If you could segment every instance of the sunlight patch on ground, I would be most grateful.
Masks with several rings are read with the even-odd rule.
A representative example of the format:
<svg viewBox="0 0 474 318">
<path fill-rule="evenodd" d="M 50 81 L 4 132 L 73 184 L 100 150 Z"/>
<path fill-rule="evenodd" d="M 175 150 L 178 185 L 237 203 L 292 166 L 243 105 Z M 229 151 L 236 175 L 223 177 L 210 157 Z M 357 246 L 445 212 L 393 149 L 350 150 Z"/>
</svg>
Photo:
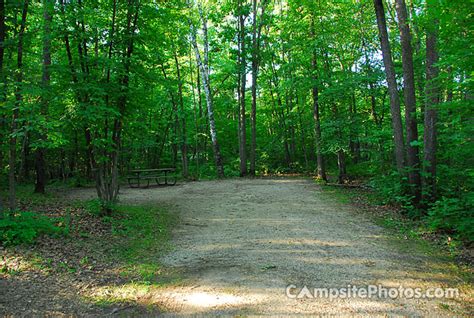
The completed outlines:
<svg viewBox="0 0 474 318">
<path fill-rule="evenodd" d="M 150 290 L 150 286 L 145 285 L 141 284 L 132 283 L 118 286 L 106 286 L 97 288 L 93 290 L 93 292 L 86 297 L 95 302 L 111 302 L 109 303 L 128 301 L 137 301 L 141 298 L 148 294 Z"/>
<path fill-rule="evenodd" d="M 236 295 L 229 292 L 214 290 L 195 290 L 187 288 L 183 289 L 173 289 L 166 292 L 155 294 L 155 297 L 162 299 L 167 299 L 168 303 L 173 304 L 173 307 L 178 307 L 185 311 L 192 310 L 190 311 L 197 310 L 197 311 L 204 310 L 211 308 L 219 308 L 242 307 L 249 305 L 255 306 L 257 304 L 263 302 L 263 296 L 258 294 L 253 294 Z"/>
<path fill-rule="evenodd" d="M 310 245 L 318 246 L 341 247 L 349 247 L 355 244 L 344 241 L 324 241 L 315 239 L 301 238 L 286 238 L 284 239 L 256 239 L 252 242 L 259 243 L 264 243 L 279 244 L 284 246 L 287 245 Z"/>
<path fill-rule="evenodd" d="M 218 293 L 196 292 L 188 294 L 176 295 L 175 299 L 181 302 L 185 302 L 190 305 L 200 307 L 212 307 L 224 305 L 238 305 L 244 303 L 244 299 L 241 297 L 228 294 Z"/>
<path fill-rule="evenodd" d="M 24 256 L 4 253 L 0 259 L 0 277 L 5 276 L 14 275 L 21 272 L 28 270 L 40 270 L 44 267 L 42 264 L 43 262 L 41 258 L 35 256 L 25 257 Z"/>
<path fill-rule="evenodd" d="M 261 299 L 261 295 L 252 295 L 238 296 L 227 292 L 194 290 L 186 288 L 184 289 L 164 289 L 142 284 L 132 283 L 118 286 L 107 286 L 96 288 L 93 292 L 86 296 L 87 299 L 96 303 L 113 303 L 134 302 L 144 305 L 159 304 L 169 308 L 191 309 L 225 307 L 231 307 L 259 303 Z"/>
</svg>

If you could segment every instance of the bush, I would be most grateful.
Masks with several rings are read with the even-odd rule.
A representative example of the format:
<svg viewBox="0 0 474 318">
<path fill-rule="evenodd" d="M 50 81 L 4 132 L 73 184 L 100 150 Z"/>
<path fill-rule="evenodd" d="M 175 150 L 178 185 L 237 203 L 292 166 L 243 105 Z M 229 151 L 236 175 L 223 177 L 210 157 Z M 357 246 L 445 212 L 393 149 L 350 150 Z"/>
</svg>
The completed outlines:
<svg viewBox="0 0 474 318">
<path fill-rule="evenodd" d="M 452 233 L 458 238 L 468 242 L 472 242 L 474 238 L 474 205 L 467 199 L 451 198 L 443 197 L 437 201 L 429 211 L 426 220 L 431 229 L 436 230 L 440 230 L 445 232 Z"/>
<path fill-rule="evenodd" d="M 64 229 L 55 225 L 54 219 L 32 212 L 19 212 L 0 220 L 0 243 L 5 246 L 9 245 L 30 244 L 34 242 L 37 237 L 43 234 L 50 235 L 60 235 L 65 233 Z"/>
<path fill-rule="evenodd" d="M 396 171 L 392 171 L 390 174 L 384 175 L 380 175 L 371 179 L 369 185 L 376 190 L 378 194 L 382 197 L 384 204 L 395 204 L 401 206 L 405 211 L 409 212 L 413 210 L 412 202 L 412 197 L 408 194 L 406 182 L 406 179 L 401 177 Z"/>
<path fill-rule="evenodd" d="M 106 202 L 99 199 L 93 199 L 86 202 L 85 207 L 86 211 L 87 211 L 93 215 L 97 217 L 110 215 L 112 213 L 116 210 L 116 204 L 113 202 Z"/>
</svg>

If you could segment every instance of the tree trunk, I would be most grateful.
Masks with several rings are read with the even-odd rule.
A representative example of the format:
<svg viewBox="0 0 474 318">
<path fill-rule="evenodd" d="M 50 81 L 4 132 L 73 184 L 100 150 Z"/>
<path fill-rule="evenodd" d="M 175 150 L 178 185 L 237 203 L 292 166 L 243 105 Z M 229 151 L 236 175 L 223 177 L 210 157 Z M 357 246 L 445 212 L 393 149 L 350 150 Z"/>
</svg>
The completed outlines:
<svg viewBox="0 0 474 318">
<path fill-rule="evenodd" d="M 41 109 L 40 111 L 42 116 L 46 116 L 48 109 L 50 97 L 50 78 L 51 56 L 51 28 L 53 9 L 54 3 L 50 0 L 43 0 L 43 18 L 44 22 L 43 33 L 43 58 L 42 81 L 41 85 L 42 89 L 41 104 Z M 46 141 L 46 136 L 44 132 L 40 132 L 40 141 L 43 145 L 39 146 L 36 151 L 36 158 L 35 162 L 36 178 L 35 188 L 34 192 L 43 194 L 45 193 L 46 177 L 46 171 L 45 150 L 44 144 Z"/>
<path fill-rule="evenodd" d="M 213 147 L 215 166 L 216 164 L 217 175 L 220 179 L 224 177 L 224 171 L 223 162 L 217 137 L 217 133 L 214 116 L 214 110 L 211 86 L 210 82 L 208 58 L 209 45 L 207 33 L 207 22 L 202 11 L 202 8 L 199 8 L 199 12 L 202 22 L 202 29 L 204 36 L 204 58 L 202 58 L 197 44 L 196 35 L 196 31 L 193 24 L 190 22 L 191 31 L 190 33 L 191 39 L 195 52 L 196 58 L 200 71 L 206 100 L 211 140 Z"/>
<path fill-rule="evenodd" d="M 20 160 L 20 166 L 18 170 L 19 175 L 18 179 L 21 179 L 26 181 L 29 180 L 30 165 L 29 164 L 30 151 L 29 132 L 25 132 L 23 138 L 21 147 Z"/>
<path fill-rule="evenodd" d="M 357 106 L 356 101 L 355 92 L 352 92 L 351 97 L 351 101 L 349 104 L 349 117 L 350 121 L 349 134 L 349 140 L 350 150 L 352 157 L 354 163 L 358 163 L 360 160 L 360 143 L 358 134 L 353 130 L 356 124 L 357 112 Z"/>
<path fill-rule="evenodd" d="M 195 126 L 194 137 L 195 138 L 193 155 L 195 160 L 196 170 L 195 168 L 196 173 L 193 177 L 193 180 L 200 180 L 200 153 L 201 149 L 200 145 L 200 135 L 201 131 L 200 126 L 200 122 L 202 113 L 202 109 L 200 109 L 198 114 L 196 96 L 194 77 L 193 78 L 194 70 L 192 58 L 192 47 L 190 47 L 189 54 L 189 68 L 190 82 L 192 94 L 192 98 L 194 114 L 194 122 Z M 197 79 L 199 79 L 199 74 L 197 74 Z M 201 108 L 201 105 L 198 106 Z"/>
<path fill-rule="evenodd" d="M 318 87 L 317 64 L 317 54 L 316 49 L 313 49 L 311 62 L 312 68 L 312 82 L 313 80 L 312 89 L 313 109 L 314 129 L 315 141 L 315 145 L 317 164 L 317 177 L 322 180 L 327 181 L 327 179 L 324 161 L 322 153 L 321 135 L 320 118 L 319 91 Z M 313 15 L 311 23 L 311 36 L 314 41 L 315 38 L 315 34 L 314 17 Z"/>
<path fill-rule="evenodd" d="M 6 18 L 5 5 L 5 0 L 0 0 L 0 85 L 3 85 L 4 83 L 3 63 L 4 59 L 5 44 L 6 34 L 6 27 L 5 22 Z M 4 96 L 0 96 L 1 99 Z"/>
<path fill-rule="evenodd" d="M 300 103 L 304 106 L 305 103 L 304 98 L 301 102 L 297 94 L 296 99 L 297 111 L 298 117 L 298 121 L 300 129 L 301 146 L 305 163 L 305 170 L 308 171 L 309 169 L 309 165 L 307 149 L 306 144 L 306 131 L 305 126 L 304 128 L 302 109 L 301 111 Z"/>
<path fill-rule="evenodd" d="M 3 103 L 6 99 L 6 86 L 3 69 L 4 53 L 6 35 L 5 18 L 5 0 L 0 0 L 0 89 L 1 93 L 0 94 L 0 103 Z M 0 219 L 4 218 L 4 211 L 3 202 L 2 198 L 0 198 Z M 4 127 L 0 127 L 0 140 L 3 140 L 4 136 L 2 132 Z M 3 151 L 0 155 L 0 163 L 4 162 L 3 161 Z"/>
<path fill-rule="evenodd" d="M 388 87 L 390 98 L 390 107 L 394 140 L 395 156 L 397 169 L 400 174 L 404 174 L 404 152 L 403 129 L 400 108 L 400 99 L 398 93 L 394 67 L 387 29 L 384 9 L 382 0 L 374 0 L 374 5 L 376 14 L 382 53 Z"/>
<path fill-rule="evenodd" d="M 19 110 L 21 106 L 23 98 L 22 86 L 23 78 L 23 48 L 24 32 L 25 34 L 27 16 L 29 0 L 24 0 L 23 4 L 22 15 L 19 33 L 18 34 L 17 57 L 17 72 L 16 77 L 15 100 L 15 107 L 13 111 L 11 130 L 12 135 L 10 136 L 9 151 L 9 207 L 12 212 L 16 209 L 16 189 L 15 178 L 16 156 L 16 149 L 17 139 L 15 134 L 17 133 L 17 121 L 19 114 Z"/>
<path fill-rule="evenodd" d="M 418 142 L 418 134 L 416 114 L 416 107 L 415 86 L 413 62 L 413 55 L 411 41 L 411 34 L 407 19 L 407 12 L 406 5 L 404 0 L 396 0 L 396 8 L 400 32 L 400 37 L 402 52 L 402 62 L 404 85 L 405 115 L 407 139 L 407 155 L 408 177 L 411 188 L 412 194 L 414 196 L 413 203 L 418 205 L 421 195 L 421 185 L 419 152 L 417 144 L 412 144 Z"/>
<path fill-rule="evenodd" d="M 446 101 L 448 102 L 452 102 L 453 100 L 454 95 L 453 92 L 454 78 L 452 66 L 448 66 L 447 71 L 448 75 L 447 82 Z"/>
<path fill-rule="evenodd" d="M 96 172 L 96 187 L 99 198 L 103 204 L 102 209 L 102 214 L 109 214 L 112 212 L 111 205 L 116 201 L 119 190 L 119 172 L 118 168 L 120 155 L 121 143 L 121 136 L 123 124 L 123 115 L 125 114 L 128 98 L 128 92 L 131 63 L 131 58 L 134 47 L 134 39 L 139 13 L 139 0 L 128 0 L 127 23 L 125 30 L 127 41 L 123 50 L 123 62 L 124 70 L 119 79 L 119 83 L 121 88 L 117 102 L 119 117 L 114 120 L 111 137 L 112 141 L 112 150 L 106 152 L 108 158 L 106 164 L 101 164 Z"/>
<path fill-rule="evenodd" d="M 240 177 L 247 175 L 247 165 L 246 142 L 246 107 L 245 103 L 246 79 L 246 56 L 245 33 L 245 17 L 243 13 L 241 0 L 239 3 L 239 64 L 238 62 L 240 80 L 239 99 L 240 106 L 239 113 L 239 147 L 240 169 Z"/>
<path fill-rule="evenodd" d="M 92 143 L 92 138 L 90 128 L 83 124 L 83 128 L 86 146 L 85 159 L 86 177 L 90 179 L 92 178 L 92 171 L 96 166 L 96 161 L 95 161 Z M 65 46 L 67 58 L 72 80 L 75 85 L 79 84 L 79 79 L 75 69 L 68 33 L 65 31 L 63 38 Z M 87 45 L 81 41 L 77 46 L 80 65 L 83 81 L 87 82 L 88 78 L 88 67 L 86 66 L 87 56 Z M 75 95 L 79 105 L 87 104 L 89 100 L 88 93 L 81 90 L 76 90 Z M 65 4 L 64 0 L 60 0 L 60 9 L 62 14 L 65 15 Z M 66 31 L 68 26 L 67 23 L 63 27 Z M 76 29 L 76 31 L 79 35 L 82 32 Z M 78 25 L 77 21 L 74 21 L 74 26 Z M 114 13 L 112 18 L 114 21 Z M 115 6 L 115 0 L 114 1 L 114 8 Z"/>
<path fill-rule="evenodd" d="M 172 110 L 167 129 L 167 131 L 172 123 L 172 117 L 174 116 L 173 134 L 171 147 L 172 151 L 172 159 L 174 164 L 176 164 L 178 155 L 178 138 L 179 118 L 178 105 L 175 98 L 174 91 L 168 86 L 168 95 L 170 96 L 170 100 L 172 105 Z M 165 80 L 168 81 L 168 76 L 164 64 L 161 65 L 162 72 Z M 165 140 L 162 141 L 165 142 Z"/>
<path fill-rule="evenodd" d="M 187 179 L 189 174 L 188 169 L 187 146 L 186 127 L 186 121 L 183 98 L 182 81 L 179 63 L 176 51 L 174 51 L 174 57 L 177 74 L 178 86 L 178 94 L 180 107 L 181 125 L 181 143 L 180 141 L 181 146 L 182 168 L 182 176 Z"/>
<path fill-rule="evenodd" d="M 345 154 L 343 150 L 341 149 L 337 152 L 338 172 L 338 182 L 339 184 L 343 184 L 345 179 L 347 178 L 346 167 L 345 158 Z"/>
<path fill-rule="evenodd" d="M 255 176 L 256 172 L 256 114 L 257 92 L 257 81 L 258 73 L 259 55 L 259 48 L 257 36 L 257 0 L 252 0 L 253 15 L 252 28 L 252 87 L 251 92 L 252 96 L 251 115 L 251 134 L 250 159 L 250 167 L 249 172 L 251 176 Z"/>
<path fill-rule="evenodd" d="M 425 90 L 426 96 L 426 100 L 424 120 L 424 150 L 425 178 L 424 182 L 426 197 L 426 201 L 434 201 L 436 193 L 436 159 L 437 137 L 436 120 L 437 122 L 437 112 L 436 107 L 440 99 L 440 91 L 437 79 L 439 72 L 436 63 L 438 62 L 437 41 L 438 20 L 434 19 L 433 23 L 428 25 L 426 40 L 426 85 Z M 430 12 L 430 6 L 426 10 Z"/>
</svg>

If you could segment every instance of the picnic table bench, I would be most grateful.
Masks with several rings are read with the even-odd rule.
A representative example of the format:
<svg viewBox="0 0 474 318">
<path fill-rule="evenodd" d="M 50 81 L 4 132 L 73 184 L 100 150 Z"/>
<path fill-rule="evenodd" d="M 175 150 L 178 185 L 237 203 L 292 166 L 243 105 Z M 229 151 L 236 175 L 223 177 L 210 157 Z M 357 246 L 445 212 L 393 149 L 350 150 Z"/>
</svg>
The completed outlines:
<svg viewBox="0 0 474 318">
<path fill-rule="evenodd" d="M 150 184 L 150 180 L 155 180 L 157 185 L 171 186 L 176 184 L 177 178 L 175 174 L 169 174 L 175 172 L 175 168 L 161 168 L 159 169 L 136 169 L 130 171 L 130 176 L 127 177 L 128 183 L 131 188 L 138 188 L 142 187 L 147 188 Z"/>
</svg>

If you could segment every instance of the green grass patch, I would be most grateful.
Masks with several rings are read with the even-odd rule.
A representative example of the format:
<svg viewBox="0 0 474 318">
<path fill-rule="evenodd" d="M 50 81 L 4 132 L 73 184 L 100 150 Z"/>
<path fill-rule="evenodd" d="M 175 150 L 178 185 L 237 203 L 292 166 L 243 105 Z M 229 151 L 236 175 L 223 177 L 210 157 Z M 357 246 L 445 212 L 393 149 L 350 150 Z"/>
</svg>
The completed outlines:
<svg viewBox="0 0 474 318">
<path fill-rule="evenodd" d="M 171 248 L 169 241 L 172 228 L 177 221 L 177 217 L 164 209 L 150 206 L 117 206 L 113 217 L 103 217 L 105 222 L 111 222 L 113 239 L 112 240 L 114 247 L 110 256 L 121 265 L 120 271 L 120 275 L 133 281 L 145 284 L 162 285 L 170 282 L 170 278 L 162 272 L 163 270 L 159 262 L 159 257 Z"/>
<path fill-rule="evenodd" d="M 57 197 L 49 187 L 45 194 L 34 193 L 34 184 L 18 184 L 16 187 L 16 197 L 18 201 L 24 204 L 33 205 L 31 206 L 46 205 L 52 203 L 54 203 L 56 199 L 57 201 Z M 7 190 L 3 190 L 5 191 L 0 191 L 0 195 L 4 196 L 5 198 L 9 196 Z"/>
<path fill-rule="evenodd" d="M 152 288 L 159 288 L 180 283 L 181 279 L 178 273 L 165 268 L 160 264 L 159 259 L 162 255 L 171 249 L 170 239 L 172 227 L 177 223 L 177 217 L 163 208 L 146 205 L 127 206 L 117 205 L 112 216 L 102 217 L 103 221 L 111 225 L 111 233 L 110 244 L 105 256 L 110 261 L 116 265 L 117 274 L 124 279 L 127 283 L 106 286 L 87 297 L 87 300 L 97 305 L 108 307 L 119 304 L 134 303 L 136 299 L 148 294 Z M 81 263 L 87 263 L 88 259 L 82 258 Z"/>
</svg>

